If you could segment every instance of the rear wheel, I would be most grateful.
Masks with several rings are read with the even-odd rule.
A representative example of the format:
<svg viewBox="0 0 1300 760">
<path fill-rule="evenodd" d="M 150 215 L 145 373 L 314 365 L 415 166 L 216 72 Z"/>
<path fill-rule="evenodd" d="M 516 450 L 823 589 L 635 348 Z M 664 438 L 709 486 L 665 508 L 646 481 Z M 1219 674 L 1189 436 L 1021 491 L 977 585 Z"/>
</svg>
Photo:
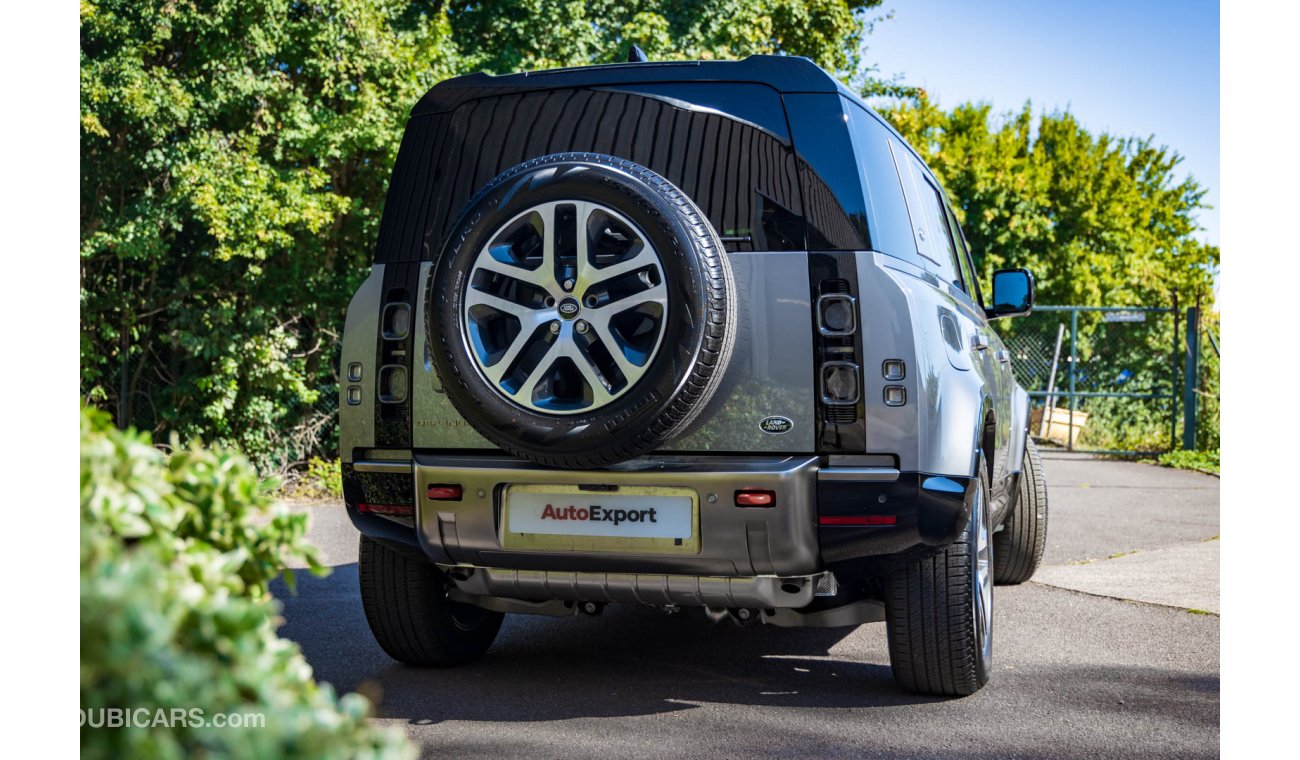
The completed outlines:
<svg viewBox="0 0 1300 760">
<path fill-rule="evenodd" d="M 1040 563 L 1044 552 L 1048 513 L 1048 496 L 1041 460 L 1033 440 L 1027 440 L 1017 502 L 1003 529 L 994 535 L 994 578 L 998 584 L 1017 584 L 1031 579 Z"/>
<path fill-rule="evenodd" d="M 376 640 L 387 654 L 400 662 L 420 667 L 450 667 L 480 658 L 494 641 L 503 619 L 501 613 L 451 601 L 446 597 L 447 581 L 435 565 L 411 553 L 404 553 L 364 535 L 360 538 L 359 569 L 361 595 L 366 618 Z"/>
<path fill-rule="evenodd" d="M 899 568 L 889 577 L 886 604 L 886 624 L 892 672 L 897 683 L 906 690 L 931 695 L 956 696 L 973 694 L 987 682 L 990 673 L 992 641 L 992 578 L 993 556 L 990 516 L 987 506 L 989 489 L 985 463 L 980 457 L 978 481 L 970 496 L 970 517 L 961 538 L 942 551 Z"/>
</svg>

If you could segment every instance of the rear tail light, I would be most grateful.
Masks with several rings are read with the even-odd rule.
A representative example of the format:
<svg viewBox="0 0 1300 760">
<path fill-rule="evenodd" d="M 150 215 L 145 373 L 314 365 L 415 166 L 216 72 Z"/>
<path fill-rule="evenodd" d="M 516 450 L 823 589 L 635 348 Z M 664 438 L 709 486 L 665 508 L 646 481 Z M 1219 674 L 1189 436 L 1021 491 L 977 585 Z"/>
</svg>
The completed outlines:
<svg viewBox="0 0 1300 760">
<path fill-rule="evenodd" d="M 401 404 L 407 399 L 408 373 L 405 365 L 384 365 L 379 372 L 379 388 L 378 392 L 379 400 L 385 404 Z"/>
<path fill-rule="evenodd" d="M 824 363 L 821 368 L 821 386 L 823 403 L 831 405 L 849 405 L 856 404 L 860 396 L 860 372 L 858 366 L 852 362 L 834 361 Z"/>
<path fill-rule="evenodd" d="M 383 312 L 382 325 L 382 337 L 386 340 L 402 340 L 408 336 L 410 329 L 410 307 L 408 303 L 401 302 L 387 304 Z"/>
<path fill-rule="evenodd" d="M 818 328 L 822 335 L 829 336 L 851 336 L 856 330 L 856 317 L 855 300 L 852 296 L 843 294 L 826 294 L 818 298 L 817 308 Z"/>
<path fill-rule="evenodd" d="M 771 490 L 748 489 L 744 490 L 739 490 L 735 492 L 735 505 L 739 507 L 771 507 L 775 506 L 776 500 L 775 492 Z"/>
<path fill-rule="evenodd" d="M 840 451 L 861 452 L 865 446 L 865 429 L 862 423 L 863 403 L 862 337 L 865 327 L 856 293 L 856 263 L 852 254 L 828 254 L 810 256 L 810 279 L 814 296 L 813 309 L 814 375 L 817 385 L 817 446 L 819 451 Z"/>
<path fill-rule="evenodd" d="M 457 484 L 436 484 L 428 486 L 426 493 L 428 499 L 433 500 L 456 501 L 460 501 L 463 495 L 463 489 L 461 485 Z"/>
</svg>

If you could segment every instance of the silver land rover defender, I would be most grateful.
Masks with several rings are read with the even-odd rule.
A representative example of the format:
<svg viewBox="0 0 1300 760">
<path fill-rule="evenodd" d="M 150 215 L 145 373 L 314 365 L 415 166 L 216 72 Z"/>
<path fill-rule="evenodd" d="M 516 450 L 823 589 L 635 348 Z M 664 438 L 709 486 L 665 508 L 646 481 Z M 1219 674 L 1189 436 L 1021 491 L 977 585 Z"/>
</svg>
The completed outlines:
<svg viewBox="0 0 1300 760">
<path fill-rule="evenodd" d="M 991 660 L 993 583 L 1029 579 L 1043 554 L 1047 505 L 1042 470 L 1027 432 L 1028 402 L 991 320 L 1029 312 L 1034 280 L 1024 269 L 994 272 L 987 292 L 940 184 L 905 141 L 855 95 L 806 59 L 762 56 L 735 62 L 633 63 L 501 76 L 469 75 L 438 84 L 413 107 L 393 172 L 373 269 L 350 304 L 342 346 L 340 423 L 346 509 L 360 533 L 360 590 L 371 629 L 386 653 L 409 665 L 451 666 L 482 656 L 509 612 L 558 616 L 597 613 L 610 602 L 702 609 L 713 618 L 783 626 L 847 626 L 884 621 L 894 676 L 901 687 L 926 694 L 969 695 L 988 681 Z"/>
</svg>

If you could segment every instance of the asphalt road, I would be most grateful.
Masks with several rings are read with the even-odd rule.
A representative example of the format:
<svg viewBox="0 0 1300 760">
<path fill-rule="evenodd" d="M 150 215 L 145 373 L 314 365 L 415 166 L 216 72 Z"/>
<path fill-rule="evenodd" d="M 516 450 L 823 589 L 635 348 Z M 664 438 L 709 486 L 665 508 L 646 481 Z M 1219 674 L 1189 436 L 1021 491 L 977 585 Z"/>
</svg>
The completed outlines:
<svg viewBox="0 0 1300 760">
<path fill-rule="evenodd" d="M 670 616 L 648 609 L 612 605 L 602 617 L 563 619 L 509 616 L 495 645 L 482 662 L 445 672 L 407 668 L 389 660 L 369 636 L 357 592 L 356 533 L 338 505 L 301 506 L 314 515 L 311 534 L 335 570 L 327 579 L 301 577 L 298 595 L 284 593 L 284 635 L 299 642 L 318 679 L 373 698 L 379 723 L 400 727 L 430 757 L 860 757 L 1217 757 L 1219 746 L 1219 616 L 1195 610 L 1217 609 L 1218 479 L 1139 464 L 1048 457 L 1046 466 L 1051 498 L 1048 551 L 1041 574 L 1056 586 L 1036 582 L 996 589 L 994 671 L 990 684 L 974 696 L 957 699 L 924 698 L 900 692 L 890 676 L 883 623 L 848 629 L 785 629 L 711 624 L 697 611 Z M 1136 602 L 1148 587 L 1168 586 L 1160 604 Z"/>
</svg>

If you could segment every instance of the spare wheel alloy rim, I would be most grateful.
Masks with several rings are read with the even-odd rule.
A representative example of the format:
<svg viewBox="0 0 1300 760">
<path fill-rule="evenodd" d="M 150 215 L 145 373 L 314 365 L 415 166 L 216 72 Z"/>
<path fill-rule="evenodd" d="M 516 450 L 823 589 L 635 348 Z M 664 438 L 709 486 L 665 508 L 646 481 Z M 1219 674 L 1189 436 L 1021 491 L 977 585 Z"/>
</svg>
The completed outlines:
<svg viewBox="0 0 1300 760">
<path fill-rule="evenodd" d="M 548 414 L 563 415 L 589 412 L 608 405 L 627 394 L 647 372 L 661 347 L 668 319 L 668 296 L 661 259 L 642 231 L 618 211 L 590 201 L 564 200 L 540 204 L 523 211 L 501 226 L 477 254 L 465 284 L 461 308 L 465 347 L 480 374 L 499 394 L 525 409 Z"/>
</svg>

